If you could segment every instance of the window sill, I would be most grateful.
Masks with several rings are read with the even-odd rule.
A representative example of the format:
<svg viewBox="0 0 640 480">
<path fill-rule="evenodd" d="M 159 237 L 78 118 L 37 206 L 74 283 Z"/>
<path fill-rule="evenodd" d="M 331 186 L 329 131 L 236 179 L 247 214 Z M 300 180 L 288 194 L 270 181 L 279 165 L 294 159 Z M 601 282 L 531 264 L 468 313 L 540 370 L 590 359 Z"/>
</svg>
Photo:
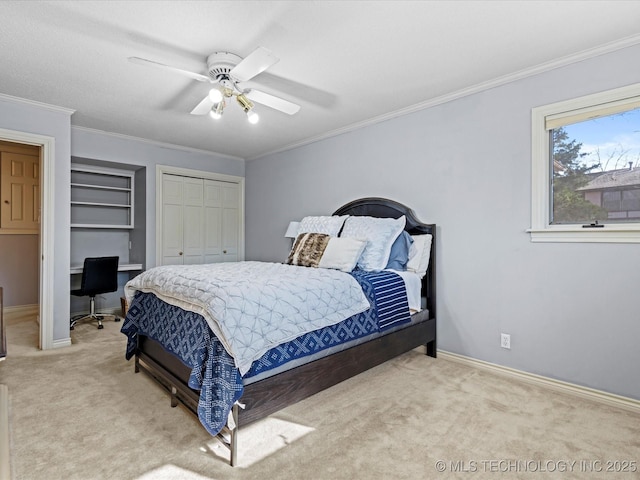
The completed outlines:
<svg viewBox="0 0 640 480">
<path fill-rule="evenodd" d="M 533 228 L 526 230 L 531 236 L 531 242 L 538 242 L 569 243 L 640 243 L 640 226 L 618 226 L 606 225 L 601 228 L 583 228 L 580 226 L 550 226 L 547 228 Z"/>
</svg>

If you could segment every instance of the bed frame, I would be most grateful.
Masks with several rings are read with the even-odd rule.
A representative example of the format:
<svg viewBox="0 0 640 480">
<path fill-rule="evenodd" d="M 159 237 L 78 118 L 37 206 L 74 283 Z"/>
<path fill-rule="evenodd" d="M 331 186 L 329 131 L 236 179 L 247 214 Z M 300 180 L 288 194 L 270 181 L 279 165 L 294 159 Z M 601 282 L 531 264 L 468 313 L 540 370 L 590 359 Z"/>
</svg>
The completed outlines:
<svg viewBox="0 0 640 480">
<path fill-rule="evenodd" d="M 411 234 L 429 234 L 433 236 L 429 266 L 422 285 L 422 296 L 427 308 L 413 315 L 416 321 L 406 327 L 350 348 L 245 386 L 240 402 L 245 408 L 238 408 L 238 404 L 234 405 L 231 423 L 219 434 L 219 438 L 230 451 L 230 462 L 233 466 L 237 460 L 237 426 L 241 426 L 262 418 L 417 347 L 425 344 L 427 356 L 437 357 L 436 330 L 436 225 L 421 223 L 412 210 L 396 201 L 380 198 L 363 198 L 349 203 L 337 209 L 333 215 L 371 216 L 385 218 L 398 218 L 404 214 L 406 218 L 406 231 Z M 171 407 L 178 406 L 178 400 L 196 414 L 199 392 L 188 387 L 189 369 L 176 357 L 166 352 L 160 344 L 146 337 L 139 335 L 137 352 L 135 358 L 135 372 L 142 370 L 149 374 L 171 393 Z"/>
</svg>

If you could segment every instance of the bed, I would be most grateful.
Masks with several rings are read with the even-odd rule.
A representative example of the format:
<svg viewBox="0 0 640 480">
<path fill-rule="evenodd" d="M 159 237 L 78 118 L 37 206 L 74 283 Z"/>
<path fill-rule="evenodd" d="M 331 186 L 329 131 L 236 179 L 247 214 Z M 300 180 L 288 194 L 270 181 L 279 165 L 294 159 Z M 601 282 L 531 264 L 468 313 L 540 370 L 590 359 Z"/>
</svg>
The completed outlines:
<svg viewBox="0 0 640 480">
<path fill-rule="evenodd" d="M 362 217 L 403 221 L 403 230 L 414 238 L 427 237 L 431 241 L 426 270 L 419 281 L 419 311 L 407 309 L 407 294 L 393 301 L 392 315 L 406 309 L 406 318 L 388 321 L 388 325 L 379 326 L 383 315 L 382 301 L 375 298 L 378 278 L 385 277 L 390 289 L 400 276 L 388 271 L 362 272 L 357 269 L 350 273 L 350 282 L 355 278 L 365 291 L 370 308 L 339 322 L 334 322 L 269 349 L 249 366 L 229 354 L 227 350 L 238 352 L 238 347 L 219 341 L 227 332 L 217 331 L 217 325 L 203 319 L 207 315 L 197 308 L 173 302 L 171 297 L 147 291 L 138 285 L 128 286 L 134 292 L 122 330 L 128 337 L 127 358 L 135 357 L 135 372 L 144 371 L 170 392 L 171 406 L 177 406 L 179 401 L 196 414 L 207 430 L 218 437 L 230 451 L 230 462 L 233 466 L 237 460 L 237 434 L 239 427 L 264 417 L 419 346 L 426 346 L 426 354 L 436 358 L 436 225 L 421 223 L 411 209 L 397 202 L 381 198 L 363 198 L 349 203 L 337 209 L 330 218 Z M 348 326 L 357 332 L 358 338 L 349 339 L 348 343 L 317 346 L 325 338 L 339 337 Z M 284 270 L 288 267 L 313 274 L 317 271 L 333 275 L 335 270 L 275 264 L 267 267 Z M 196 336 L 205 338 L 197 352 L 183 339 Z M 206 422 L 226 408 L 230 409 L 222 424 L 218 418 L 215 428 Z M 292 253 L 304 235 L 299 235 L 286 263 L 298 265 Z M 360 326 L 359 321 L 379 322 L 372 328 Z M 348 236 L 345 220 L 338 235 Z M 211 384 L 224 393 L 209 393 Z M 248 268 L 258 267 L 250 262 L 240 262 Z M 309 344 L 318 348 L 309 353 Z M 294 351 L 305 351 L 301 355 L 290 353 Z M 276 356 L 278 361 L 270 365 Z"/>
</svg>

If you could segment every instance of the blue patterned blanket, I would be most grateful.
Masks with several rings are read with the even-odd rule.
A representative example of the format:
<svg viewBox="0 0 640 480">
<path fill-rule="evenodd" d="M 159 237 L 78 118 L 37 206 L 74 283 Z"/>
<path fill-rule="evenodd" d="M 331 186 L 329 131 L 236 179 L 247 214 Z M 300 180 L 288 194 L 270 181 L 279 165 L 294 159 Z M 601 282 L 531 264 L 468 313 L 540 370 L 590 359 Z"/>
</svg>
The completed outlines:
<svg viewBox="0 0 640 480">
<path fill-rule="evenodd" d="M 159 342 L 165 349 L 179 358 L 192 371 L 188 383 L 191 388 L 200 391 L 198 410 L 199 419 L 208 432 L 215 436 L 224 426 L 233 404 L 241 397 L 243 390 L 243 381 L 233 359 L 212 332 L 204 318 L 200 315 L 163 302 L 151 293 L 137 292 L 132 301 L 121 330 L 128 338 L 126 358 L 130 359 L 136 353 L 138 333 Z M 295 359 L 299 359 L 325 349 L 411 321 L 403 278 L 392 272 L 366 272 L 357 270 L 351 273 L 361 285 L 372 307 L 341 322 L 304 335 L 271 349 L 254 362 L 244 378 L 249 378 L 277 367 Z"/>
</svg>

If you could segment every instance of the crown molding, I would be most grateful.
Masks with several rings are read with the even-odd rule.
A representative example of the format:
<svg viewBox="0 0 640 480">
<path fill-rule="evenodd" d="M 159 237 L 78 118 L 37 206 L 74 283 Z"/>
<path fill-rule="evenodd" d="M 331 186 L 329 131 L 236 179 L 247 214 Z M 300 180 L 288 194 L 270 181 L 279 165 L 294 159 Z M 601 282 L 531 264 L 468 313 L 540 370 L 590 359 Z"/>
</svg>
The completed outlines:
<svg viewBox="0 0 640 480">
<path fill-rule="evenodd" d="M 502 76 L 444 95 L 401 109 L 346 126 L 317 136 L 308 138 L 299 142 L 292 143 L 278 149 L 246 159 L 249 161 L 303 146 L 333 137 L 402 116 L 456 100 L 465 97 L 562 67 L 639 44 L 640 44 L 640 33 L 612 42 L 608 43 L 531 67 L 527 68 Z"/>
<path fill-rule="evenodd" d="M 0 93 L 0 100 L 9 102 L 14 103 L 18 103 L 36 107 L 38 108 L 66 114 L 70 116 L 75 112 L 75 110 L 45 103 Z"/>
</svg>

